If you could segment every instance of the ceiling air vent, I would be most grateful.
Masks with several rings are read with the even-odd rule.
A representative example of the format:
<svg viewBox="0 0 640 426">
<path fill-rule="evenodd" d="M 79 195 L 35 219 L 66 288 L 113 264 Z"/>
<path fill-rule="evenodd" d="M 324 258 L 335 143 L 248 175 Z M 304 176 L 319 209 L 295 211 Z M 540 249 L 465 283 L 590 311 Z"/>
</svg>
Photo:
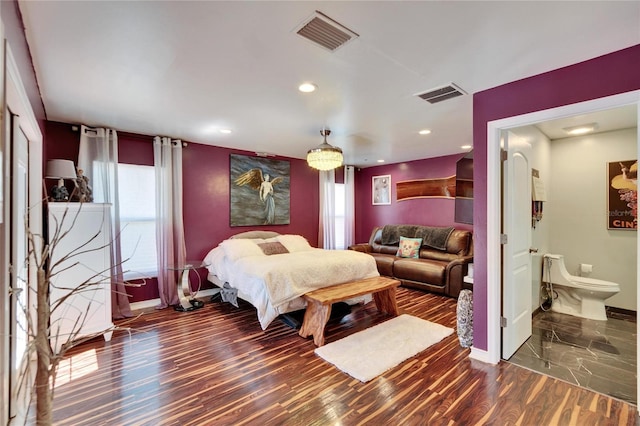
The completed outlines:
<svg viewBox="0 0 640 426">
<path fill-rule="evenodd" d="M 433 104 L 449 99 L 466 94 L 464 91 L 454 84 L 452 82 L 451 84 L 433 89 L 426 92 L 417 94 L 415 95 Z"/>
<path fill-rule="evenodd" d="M 305 38 L 330 51 L 334 51 L 343 46 L 350 41 L 358 37 L 358 34 L 354 32 L 318 11 L 317 11 L 297 29 L 296 33 Z"/>
</svg>

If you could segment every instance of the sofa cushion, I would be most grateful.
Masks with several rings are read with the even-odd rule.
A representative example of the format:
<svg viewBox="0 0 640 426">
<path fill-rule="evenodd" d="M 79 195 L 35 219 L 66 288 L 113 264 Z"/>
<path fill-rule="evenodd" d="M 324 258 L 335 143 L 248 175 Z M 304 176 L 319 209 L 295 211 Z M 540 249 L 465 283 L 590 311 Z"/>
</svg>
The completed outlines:
<svg viewBox="0 0 640 426">
<path fill-rule="evenodd" d="M 393 265 L 394 278 L 403 279 L 419 282 L 423 282 L 431 284 L 444 286 L 445 282 L 445 274 L 447 262 L 443 262 L 426 259 L 411 259 L 397 258 Z"/>
<path fill-rule="evenodd" d="M 409 238 L 401 236 L 396 256 L 404 258 L 419 258 L 420 249 L 422 242 L 422 238 Z"/>
<path fill-rule="evenodd" d="M 393 269 L 394 261 L 398 258 L 394 255 L 375 253 L 368 253 L 373 256 L 376 262 L 377 268 L 379 273 L 384 276 L 393 277 Z"/>
</svg>

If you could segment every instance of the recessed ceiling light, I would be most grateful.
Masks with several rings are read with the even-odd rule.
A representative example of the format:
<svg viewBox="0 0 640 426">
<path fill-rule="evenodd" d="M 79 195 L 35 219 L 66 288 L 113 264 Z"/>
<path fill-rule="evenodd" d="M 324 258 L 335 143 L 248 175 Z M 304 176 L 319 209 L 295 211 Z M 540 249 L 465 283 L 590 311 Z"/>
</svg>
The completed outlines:
<svg viewBox="0 0 640 426">
<path fill-rule="evenodd" d="M 219 129 L 219 132 L 224 134 L 228 134 L 232 133 L 232 130 L 230 129 L 222 128 L 224 129 Z"/>
<path fill-rule="evenodd" d="M 590 123 L 582 125 L 576 126 L 563 128 L 564 131 L 570 135 L 580 135 L 588 133 L 595 131 L 598 127 L 598 123 Z"/>
<path fill-rule="evenodd" d="M 427 129 L 424 129 L 417 132 L 421 135 L 427 135 L 431 133 L 431 130 Z"/>
<path fill-rule="evenodd" d="M 386 161 L 384 159 L 381 159 L 377 160 L 377 163 L 383 163 Z"/>
<path fill-rule="evenodd" d="M 298 87 L 299 91 L 306 93 L 314 92 L 317 88 L 317 85 L 313 84 L 314 83 L 305 82 L 307 83 L 303 83 Z"/>
<path fill-rule="evenodd" d="M 465 145 L 461 146 L 461 149 L 471 149 L 472 147 L 472 145 Z"/>
</svg>

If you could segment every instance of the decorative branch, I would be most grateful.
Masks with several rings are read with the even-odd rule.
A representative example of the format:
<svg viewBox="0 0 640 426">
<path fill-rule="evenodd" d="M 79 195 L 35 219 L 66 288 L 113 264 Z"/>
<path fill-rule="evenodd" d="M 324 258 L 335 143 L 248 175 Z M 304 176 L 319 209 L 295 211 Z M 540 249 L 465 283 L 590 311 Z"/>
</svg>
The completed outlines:
<svg viewBox="0 0 640 426">
<path fill-rule="evenodd" d="M 63 335 L 59 324 L 51 324 L 51 314 L 64 306 L 71 299 L 78 294 L 92 292 L 99 286 L 111 281 L 113 267 L 118 265 L 111 265 L 103 270 L 97 271 L 80 283 L 73 286 L 56 285 L 55 280 L 58 275 L 82 265 L 81 256 L 103 250 L 111 245 L 113 241 L 96 247 L 91 247 L 100 235 L 100 231 L 90 236 L 84 241 L 57 258 L 61 242 L 68 237 L 75 226 L 82 210 L 82 204 L 73 216 L 69 215 L 69 209 L 65 210 L 60 220 L 53 216 L 49 241 L 42 235 L 33 233 L 25 220 L 25 230 L 28 246 L 24 268 L 31 266 L 37 273 L 36 287 L 28 286 L 26 301 L 21 308 L 25 314 L 28 343 L 20 365 L 23 366 L 16 389 L 24 391 L 27 385 L 33 382 L 28 360 L 36 355 L 36 366 L 34 387 L 36 400 L 36 425 L 51 425 L 52 421 L 53 398 L 58 367 L 70 349 L 86 341 L 122 328 L 115 325 L 100 332 L 89 335 L 81 335 L 82 328 L 86 323 L 94 298 L 89 298 L 89 307 L 76 316 L 69 332 Z M 50 299 L 51 288 L 65 290 L 65 293 L 52 303 Z M 9 288 L 15 298 L 18 289 Z M 65 231 L 63 225 L 70 222 L 70 226 Z M 138 286 L 145 284 L 130 284 L 126 282 L 122 284 Z M 27 397 L 31 400 L 31 393 L 27 392 Z M 31 315 L 35 309 L 35 319 Z M 35 295 L 35 304 L 31 303 Z"/>
</svg>

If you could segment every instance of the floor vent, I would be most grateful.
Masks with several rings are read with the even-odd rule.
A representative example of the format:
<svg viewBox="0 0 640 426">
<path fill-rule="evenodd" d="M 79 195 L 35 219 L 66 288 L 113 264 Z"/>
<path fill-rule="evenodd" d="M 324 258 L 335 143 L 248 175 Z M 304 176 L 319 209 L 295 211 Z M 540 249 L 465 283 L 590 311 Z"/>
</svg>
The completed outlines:
<svg viewBox="0 0 640 426">
<path fill-rule="evenodd" d="M 433 89 L 423 93 L 416 94 L 415 96 L 417 96 L 424 100 L 433 104 L 436 103 L 466 94 L 464 91 L 454 84 L 452 82 L 451 84 Z"/>
<path fill-rule="evenodd" d="M 313 15 L 300 26 L 296 31 L 297 34 L 330 51 L 334 51 L 349 42 L 360 36 L 317 10 Z"/>
</svg>

